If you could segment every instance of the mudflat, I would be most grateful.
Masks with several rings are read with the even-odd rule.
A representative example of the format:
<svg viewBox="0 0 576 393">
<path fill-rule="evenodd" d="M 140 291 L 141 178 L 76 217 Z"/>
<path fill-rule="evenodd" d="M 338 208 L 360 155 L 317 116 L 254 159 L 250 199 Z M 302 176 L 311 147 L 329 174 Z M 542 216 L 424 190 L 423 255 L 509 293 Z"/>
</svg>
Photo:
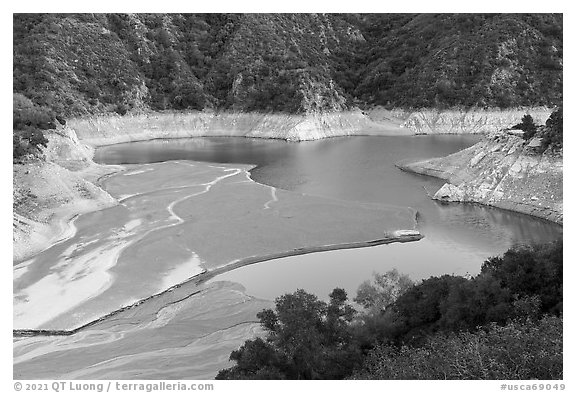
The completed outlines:
<svg viewBox="0 0 576 393">
<path fill-rule="evenodd" d="M 216 165 L 186 161 L 169 162 L 130 166 L 124 171 L 106 178 L 102 186 L 120 203 L 116 206 L 79 216 L 74 223 L 76 230 L 72 237 L 55 245 L 25 262 L 14 266 L 14 330 L 39 330 L 71 332 L 163 292 L 195 277 L 209 276 L 247 264 L 288 255 L 339 248 L 365 246 L 395 241 L 419 240 L 420 236 L 415 230 L 415 213 L 412 209 L 375 204 L 366 204 L 302 195 L 259 184 L 251 180 L 247 165 Z"/>
<path fill-rule="evenodd" d="M 189 282 L 142 304 L 119 312 L 91 326 L 67 336 L 47 336 L 15 337 L 13 347 L 14 366 L 13 375 L 15 379 L 212 379 L 220 369 L 233 365 L 228 359 L 231 352 L 239 347 L 246 340 L 263 333 L 255 315 L 264 308 L 273 306 L 271 302 L 254 298 L 245 294 L 241 285 L 228 282 L 220 282 L 207 286 L 193 282 Z"/>
</svg>

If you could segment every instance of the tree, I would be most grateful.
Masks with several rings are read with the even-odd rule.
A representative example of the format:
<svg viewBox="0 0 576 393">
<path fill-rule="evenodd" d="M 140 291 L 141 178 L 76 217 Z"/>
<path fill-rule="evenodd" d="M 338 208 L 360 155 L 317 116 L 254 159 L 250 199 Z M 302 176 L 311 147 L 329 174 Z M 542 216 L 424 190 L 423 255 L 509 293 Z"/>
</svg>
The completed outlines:
<svg viewBox="0 0 576 393">
<path fill-rule="evenodd" d="M 265 309 L 257 315 L 266 332 L 265 337 L 247 341 L 229 357 L 236 365 L 219 373 L 217 379 L 340 379 L 350 377 L 357 369 L 356 378 L 409 379 L 526 379 L 536 378 L 555 379 L 562 377 L 562 279 L 563 248 L 561 239 L 553 243 L 535 246 L 513 247 L 502 256 L 490 258 L 483 264 L 480 274 L 472 278 L 447 275 L 427 279 L 416 285 L 395 270 L 376 276 L 374 285 L 369 282 L 362 284 L 356 301 L 366 306 L 364 313 L 357 313 L 350 305 L 345 291 L 338 288 L 333 290 L 327 303 L 302 290 L 276 298 L 275 309 Z"/>
<path fill-rule="evenodd" d="M 535 135 L 537 128 L 531 115 L 527 114 L 523 116 L 521 123 L 519 123 L 512 128 L 523 130 L 524 132 L 523 137 L 526 141 L 530 139 Z"/>
<path fill-rule="evenodd" d="M 325 303 L 313 295 L 301 290 L 278 297 L 275 303 L 275 310 L 268 309 L 256 314 L 267 333 L 266 340 L 259 339 L 248 341 L 239 349 L 231 354 L 230 359 L 236 361 L 236 366 L 220 371 L 216 379 L 263 379 L 270 376 L 280 379 L 341 379 L 351 374 L 354 365 L 359 364 L 361 354 L 352 346 L 348 325 L 354 317 L 355 311 L 347 302 L 346 292 L 342 289 L 336 288 L 331 292 L 329 303 Z"/>
<path fill-rule="evenodd" d="M 554 148 L 563 148 L 563 109 L 561 105 L 560 107 L 555 110 L 546 121 L 546 126 L 545 131 L 543 137 L 543 146 L 547 147 L 550 146 Z"/>
<path fill-rule="evenodd" d="M 372 282 L 368 280 L 363 282 L 359 287 L 354 301 L 362 306 L 368 313 L 378 313 L 384 311 L 385 308 L 391 304 L 401 295 L 415 284 L 407 275 L 401 274 L 395 268 L 383 274 L 374 272 Z"/>
<path fill-rule="evenodd" d="M 501 256 L 490 258 L 482 264 L 481 274 L 491 276 L 498 280 L 501 286 L 519 297 L 539 296 L 541 304 L 541 313 L 547 313 L 552 312 L 557 314 L 562 312 L 563 266 L 563 243 L 561 239 L 550 244 L 533 246 L 513 247 Z"/>
</svg>

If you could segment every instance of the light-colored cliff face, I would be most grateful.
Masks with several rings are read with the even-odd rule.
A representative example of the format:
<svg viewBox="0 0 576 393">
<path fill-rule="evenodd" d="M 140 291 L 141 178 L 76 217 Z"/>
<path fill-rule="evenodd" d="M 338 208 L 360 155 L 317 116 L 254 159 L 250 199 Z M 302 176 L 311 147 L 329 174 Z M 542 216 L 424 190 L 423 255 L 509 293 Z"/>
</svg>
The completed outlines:
<svg viewBox="0 0 576 393">
<path fill-rule="evenodd" d="M 536 124 L 544 124 L 552 112 L 551 109 L 542 107 L 538 108 L 498 109 L 441 110 L 435 109 L 406 110 L 398 109 L 389 111 L 379 108 L 369 111 L 369 116 L 375 120 L 382 119 L 394 119 L 404 127 L 417 134 L 466 134 L 470 133 L 479 134 L 495 132 L 511 127 L 521 122 L 522 117 L 528 113 L 532 116 Z"/>
<path fill-rule="evenodd" d="M 93 153 L 92 149 L 81 144 L 70 130 L 62 129 L 47 135 L 49 142 L 44 152 L 46 160 L 36 160 L 13 166 L 13 260 L 17 262 L 33 255 L 54 243 L 71 235 L 74 229 L 68 223 L 74 216 L 114 205 L 117 201 L 95 184 L 99 177 L 117 170 L 115 166 L 102 166 L 94 164 L 91 159 Z"/>
<path fill-rule="evenodd" d="M 399 164 L 398 166 L 405 170 L 446 179 L 448 183 L 435 193 L 434 199 L 455 202 L 476 202 L 496 207 L 528 214 L 562 224 L 563 220 L 563 170 L 562 153 L 556 153 L 546 150 L 541 155 L 519 137 L 511 135 L 493 135 L 469 148 L 446 157 L 417 162 Z"/>
<path fill-rule="evenodd" d="M 355 135 L 387 135 L 412 134 L 411 130 L 403 129 L 390 122 L 375 123 L 359 111 L 347 111 L 345 112 L 321 113 L 301 115 L 287 114 L 239 113 L 219 113 L 201 112 L 179 113 L 155 113 L 143 115 L 111 116 L 82 119 L 73 119 L 68 122 L 68 127 L 74 130 L 81 142 L 95 146 L 99 146 L 132 141 L 166 138 L 178 138 L 208 136 L 230 136 L 279 139 L 294 141 L 316 140 L 329 137 Z"/>
<path fill-rule="evenodd" d="M 525 113 L 531 114 L 537 124 L 543 124 L 552 112 L 546 108 L 541 108 L 506 110 L 487 110 L 475 109 L 466 111 L 450 110 L 443 111 L 428 109 L 414 111 L 398 110 L 389 111 L 382 108 L 376 108 L 366 112 L 358 110 L 335 112 L 299 114 L 221 112 L 154 113 L 120 116 L 115 115 L 68 120 L 68 127 L 73 130 L 82 142 L 94 146 L 99 146 L 134 141 L 167 138 L 179 138 L 209 136 L 228 136 L 279 139 L 294 141 L 315 140 L 332 137 L 358 135 L 395 135 L 489 133 L 510 127 L 520 122 Z"/>
</svg>

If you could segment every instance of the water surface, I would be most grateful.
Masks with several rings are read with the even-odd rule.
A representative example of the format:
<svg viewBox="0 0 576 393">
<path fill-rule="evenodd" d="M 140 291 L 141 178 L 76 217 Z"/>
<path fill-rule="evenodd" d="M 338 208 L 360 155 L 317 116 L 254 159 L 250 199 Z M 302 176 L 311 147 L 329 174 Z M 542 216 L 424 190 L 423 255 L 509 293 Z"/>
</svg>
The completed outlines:
<svg viewBox="0 0 576 393">
<path fill-rule="evenodd" d="M 429 198 L 445 182 L 440 179 L 402 172 L 393 165 L 402 160 L 421 159 L 444 156 L 468 147 L 479 140 L 479 136 L 442 136 L 341 137 L 318 141 L 293 143 L 283 141 L 240 138 L 201 138 L 158 140 L 108 146 L 97 150 L 95 160 L 110 164 L 143 163 L 182 159 L 223 163 L 247 163 L 257 166 L 250 172 L 255 181 L 291 191 L 337 199 L 412 207 L 418 211 L 418 229 L 426 238 L 416 243 L 396 244 L 351 250 L 343 250 L 285 258 L 244 267 L 220 275 L 214 280 L 228 280 L 243 283 L 249 294 L 270 299 L 298 288 L 304 288 L 324 298 L 333 287 L 342 287 L 353 294 L 360 283 L 371 276 L 373 271 L 385 272 L 393 267 L 417 280 L 441 274 L 473 275 L 479 272 L 482 262 L 488 257 L 500 254 L 514 244 L 546 242 L 562 237 L 562 226 L 521 214 L 473 204 L 444 204 Z"/>
</svg>

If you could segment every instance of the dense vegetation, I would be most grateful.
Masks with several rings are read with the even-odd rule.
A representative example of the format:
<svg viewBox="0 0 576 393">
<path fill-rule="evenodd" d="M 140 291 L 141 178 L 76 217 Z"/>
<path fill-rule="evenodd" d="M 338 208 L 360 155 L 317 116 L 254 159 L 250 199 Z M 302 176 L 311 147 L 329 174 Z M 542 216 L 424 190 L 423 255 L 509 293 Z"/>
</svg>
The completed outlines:
<svg viewBox="0 0 576 393">
<path fill-rule="evenodd" d="M 474 379 L 503 380 L 562 379 L 563 362 L 562 319 L 554 316 L 546 316 L 539 320 L 514 320 L 503 326 L 493 324 L 473 332 L 462 332 L 449 334 L 441 333 L 433 335 L 420 347 L 406 346 L 378 345 L 368 355 L 362 368 L 354 374 L 353 379 Z"/>
<path fill-rule="evenodd" d="M 41 130 L 56 128 L 55 119 L 54 115 L 46 108 L 34 104 L 27 98 L 20 94 L 14 94 L 13 99 L 13 159 L 17 161 L 28 155 L 34 155 L 38 153 L 42 147 L 46 147 L 48 142 Z"/>
<path fill-rule="evenodd" d="M 14 92 L 23 94 L 35 104 L 61 115 L 78 115 L 114 111 L 120 113 L 145 109 L 225 109 L 293 112 L 342 109 L 350 106 L 379 104 L 398 107 L 487 106 L 500 107 L 545 105 L 554 106 L 562 103 L 562 14 L 370 14 L 366 15 L 340 14 L 14 14 Z"/>
<path fill-rule="evenodd" d="M 562 14 L 211 14 L 13 14 L 13 91 L 18 102 L 28 99 L 26 113 L 62 119 L 71 116 L 114 112 L 120 114 L 151 110 L 219 110 L 295 112 L 332 111 L 357 106 L 382 105 L 393 107 L 472 107 L 557 106 L 562 104 L 563 23 Z M 14 145 L 15 158 L 32 153 L 44 143 L 40 135 L 45 127 L 31 118 L 25 128 L 15 128 Z M 561 122 L 556 124 L 545 142 L 556 146 L 561 144 Z"/>
<path fill-rule="evenodd" d="M 546 14 L 425 14 L 421 15 L 370 15 L 365 18 L 367 43 L 367 56 L 361 59 L 365 64 L 355 95 L 366 101 L 385 105 L 419 107 L 486 106 L 499 107 L 545 105 L 559 105 L 562 100 L 562 16 Z"/>
<path fill-rule="evenodd" d="M 343 289 L 334 289 L 327 303 L 302 290 L 279 297 L 276 301 L 275 310 L 267 309 L 257 314 L 267 336 L 248 341 L 229 356 L 237 365 L 219 372 L 217 379 L 342 379 L 346 378 L 385 379 L 562 379 L 562 308 L 563 246 L 561 240 L 550 244 L 509 249 L 504 255 L 488 259 L 482 266 L 481 273 L 472 278 L 453 276 L 432 277 L 416 284 L 394 271 L 375 276 L 374 283 L 363 283 L 355 300 L 365 308 L 359 312 L 351 306 Z"/>
</svg>

